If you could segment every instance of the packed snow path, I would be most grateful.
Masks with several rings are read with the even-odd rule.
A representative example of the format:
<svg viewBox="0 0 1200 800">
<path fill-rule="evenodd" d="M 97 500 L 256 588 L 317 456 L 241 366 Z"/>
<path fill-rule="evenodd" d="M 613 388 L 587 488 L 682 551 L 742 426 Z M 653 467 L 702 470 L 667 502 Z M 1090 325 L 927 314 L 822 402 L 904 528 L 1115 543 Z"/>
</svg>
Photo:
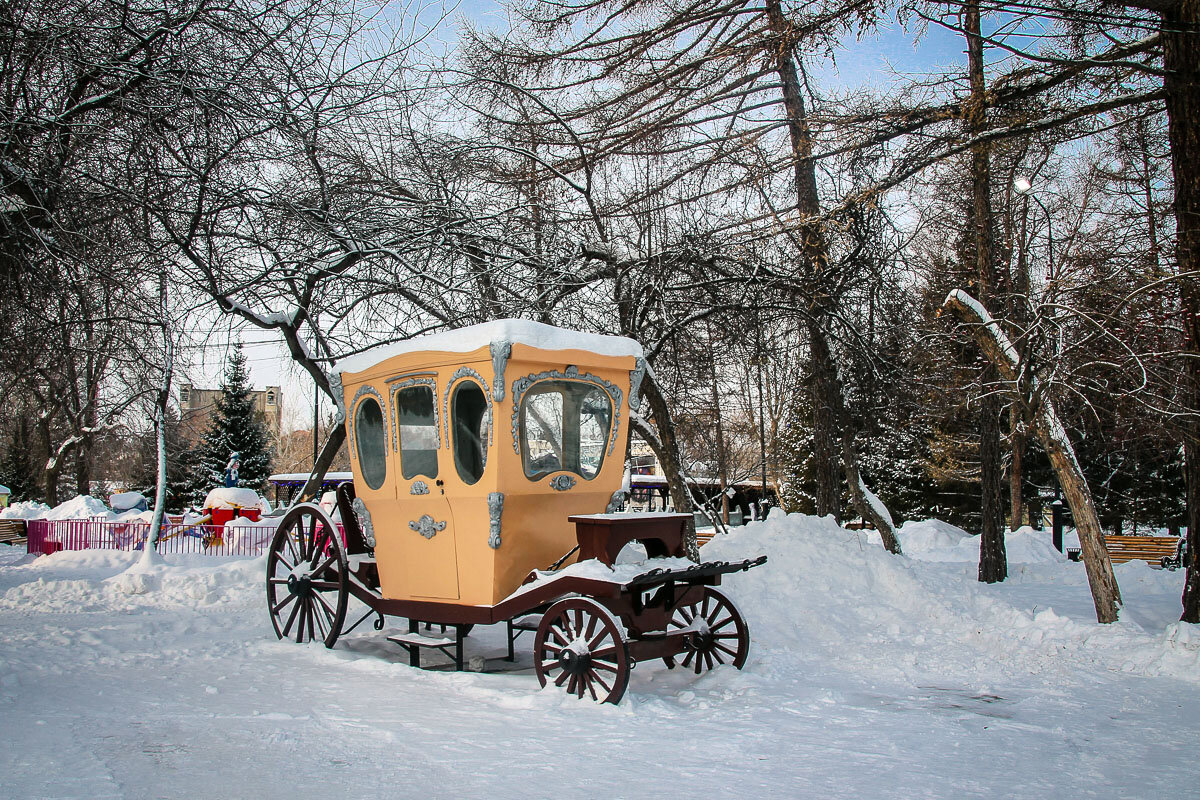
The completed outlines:
<svg viewBox="0 0 1200 800">
<path fill-rule="evenodd" d="M 1200 730 L 1200 629 L 1175 622 L 1183 576 L 1134 563 L 1117 568 L 1127 606 L 1117 626 L 1095 625 L 1082 566 L 1037 553 L 1002 586 L 981 586 L 974 581 L 975 564 L 952 558 L 971 543 L 940 522 L 902 528 L 908 558 L 890 556 L 867 537 L 812 518 L 776 516 L 707 545 L 706 557 L 732 559 L 768 553 L 771 562 L 724 584 L 750 621 L 753 645 L 747 670 L 719 669 L 700 677 L 654 663 L 638 665 L 621 706 L 597 706 L 539 688 L 529 664 L 530 635 L 517 642 L 524 658 L 513 673 L 484 674 L 413 670 L 402 653 L 366 624 L 332 649 L 275 641 L 263 604 L 263 561 L 179 557 L 150 575 L 121 574 L 137 555 L 111 552 L 62 553 L 28 562 L 11 553 L 0 555 L 0 792 L 5 797 L 478 797 L 501 798 L 694 796 L 771 798 L 886 797 L 1198 797 L 1192 752 Z M 503 625 L 472 632 L 467 656 L 487 656 L 489 669 L 505 667 Z"/>
</svg>

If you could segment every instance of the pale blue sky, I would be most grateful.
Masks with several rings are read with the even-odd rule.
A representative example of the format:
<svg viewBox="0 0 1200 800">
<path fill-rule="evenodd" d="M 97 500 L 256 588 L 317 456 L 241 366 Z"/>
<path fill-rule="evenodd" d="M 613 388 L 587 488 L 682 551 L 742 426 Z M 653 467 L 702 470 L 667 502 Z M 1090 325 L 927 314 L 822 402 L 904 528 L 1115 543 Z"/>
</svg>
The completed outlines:
<svg viewBox="0 0 1200 800">
<path fill-rule="evenodd" d="M 965 59 L 961 37 L 933 25 L 918 43 L 893 19 L 874 34 L 860 40 L 848 38 L 836 56 L 836 64 L 816 60 L 810 66 L 810 77 L 818 91 L 836 92 L 869 84 L 881 87 L 889 83 L 894 72 L 919 73 L 934 71 L 940 65 L 962 65 Z M 313 394 L 311 381 L 292 365 L 285 349 L 269 332 L 242 328 L 241 339 L 245 342 L 252 382 L 258 389 L 266 385 L 284 386 L 285 426 L 307 426 L 311 421 Z M 437 33 L 437 39 L 451 47 L 463 18 L 480 27 L 503 27 L 506 23 L 500 4 L 494 0 L 463 0 L 451 13 L 445 25 Z M 188 378 L 200 386 L 217 386 L 220 382 L 227 350 L 221 324 L 201 349 L 191 351 L 192 362 Z M 429 25 L 438 18 L 435 12 L 428 11 L 423 16 Z"/>
</svg>

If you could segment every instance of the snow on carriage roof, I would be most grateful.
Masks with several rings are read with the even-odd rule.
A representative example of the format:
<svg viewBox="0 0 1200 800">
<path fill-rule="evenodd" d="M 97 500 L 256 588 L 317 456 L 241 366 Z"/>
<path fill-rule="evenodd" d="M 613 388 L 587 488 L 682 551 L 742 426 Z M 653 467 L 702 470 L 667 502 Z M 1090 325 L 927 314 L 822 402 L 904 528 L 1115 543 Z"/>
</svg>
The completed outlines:
<svg viewBox="0 0 1200 800">
<path fill-rule="evenodd" d="M 337 362 L 333 368 L 334 373 L 360 372 L 394 356 L 421 351 L 435 351 L 459 353 L 471 352 L 494 342 L 511 342 L 547 350 L 581 350 L 605 356 L 627 356 L 640 357 L 644 354 L 641 345 L 630 338 L 576 331 L 527 320 L 504 319 L 436 333 L 375 347 Z"/>
</svg>

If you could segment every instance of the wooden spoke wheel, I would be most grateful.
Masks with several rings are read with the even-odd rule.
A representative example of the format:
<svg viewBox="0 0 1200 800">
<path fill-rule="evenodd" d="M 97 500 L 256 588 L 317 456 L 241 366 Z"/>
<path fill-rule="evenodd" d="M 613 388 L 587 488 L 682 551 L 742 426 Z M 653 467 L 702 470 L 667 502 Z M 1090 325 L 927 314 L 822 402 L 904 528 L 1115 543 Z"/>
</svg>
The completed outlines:
<svg viewBox="0 0 1200 800">
<path fill-rule="evenodd" d="M 619 620 L 607 609 L 595 601 L 584 597 L 570 597 L 557 602 L 544 614 L 537 630 L 534 646 L 534 660 L 537 677 L 543 687 L 551 682 L 580 698 L 587 696 L 598 702 L 618 703 L 626 691 L 630 672 L 630 659 L 625 631 Z"/>
<path fill-rule="evenodd" d="M 348 564 L 345 548 L 336 526 L 319 507 L 311 504 L 301 504 L 287 513 L 276 530 L 268 553 L 266 590 L 269 614 L 278 638 L 288 638 L 298 642 L 321 640 L 328 647 L 333 647 L 343 628 L 349 595 L 347 586 Z"/>
<path fill-rule="evenodd" d="M 750 640 L 748 627 L 740 613 L 729 598 L 713 587 L 705 586 L 700 600 L 675 606 L 668 624 L 668 633 L 685 631 L 682 667 L 691 667 L 697 675 L 720 664 L 730 663 L 739 669 L 743 668 L 748 655 Z M 674 656 L 664 660 L 670 668 L 675 666 Z"/>
</svg>

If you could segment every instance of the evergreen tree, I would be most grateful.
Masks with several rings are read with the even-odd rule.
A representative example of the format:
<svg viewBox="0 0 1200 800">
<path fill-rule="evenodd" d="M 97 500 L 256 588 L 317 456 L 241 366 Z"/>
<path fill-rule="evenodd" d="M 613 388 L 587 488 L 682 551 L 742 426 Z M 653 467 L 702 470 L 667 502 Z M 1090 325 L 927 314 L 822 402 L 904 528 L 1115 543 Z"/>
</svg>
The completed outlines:
<svg viewBox="0 0 1200 800">
<path fill-rule="evenodd" d="M 217 402 L 215 411 L 194 464 L 192 486 L 194 500 L 198 502 L 210 489 L 224 486 L 226 466 L 233 452 L 239 453 L 240 462 L 238 486 L 260 491 L 271 472 L 273 454 L 269 445 L 267 429 L 256 409 L 248 379 L 245 356 L 239 342 L 231 355 L 222 388 L 223 394 Z"/>
<path fill-rule="evenodd" d="M 183 505 L 190 500 L 193 480 L 189 465 L 196 463 L 197 453 L 189 449 L 182 433 L 179 414 L 169 408 L 165 427 L 167 454 L 167 484 L 166 509 L 173 513 L 183 511 Z M 144 494 L 152 504 L 156 490 L 157 472 L 157 450 L 155 430 L 151 429 L 137 437 L 137 457 L 135 473 L 132 477 L 131 488 Z"/>
</svg>

